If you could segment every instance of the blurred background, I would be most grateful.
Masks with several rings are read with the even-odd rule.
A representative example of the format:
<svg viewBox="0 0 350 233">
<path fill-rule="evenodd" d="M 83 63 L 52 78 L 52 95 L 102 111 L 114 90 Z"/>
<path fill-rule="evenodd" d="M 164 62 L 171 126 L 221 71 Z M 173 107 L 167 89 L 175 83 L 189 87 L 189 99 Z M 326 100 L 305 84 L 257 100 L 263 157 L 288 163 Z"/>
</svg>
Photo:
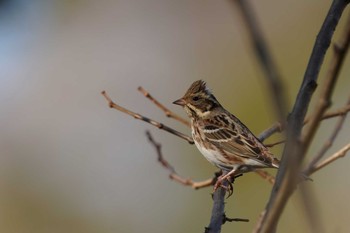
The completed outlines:
<svg viewBox="0 0 350 233">
<path fill-rule="evenodd" d="M 130 109 L 165 123 L 185 133 L 190 130 L 167 117 L 137 91 L 137 86 L 142 86 L 172 110 L 184 116 L 183 110 L 170 103 L 182 96 L 193 80 L 204 79 L 222 104 L 258 134 L 276 120 L 265 81 L 238 11 L 230 1 L 119 0 L 115 1 L 69 0 L 1 0 L 0 5 L 0 176 L 0 232 L 13 233 L 82 232 L 86 233 L 137 232 L 203 232 L 209 221 L 212 204 L 210 188 L 195 191 L 169 180 L 167 171 L 157 163 L 155 150 L 145 137 L 145 130 L 150 129 L 155 139 L 162 144 L 164 155 L 181 175 L 198 180 L 209 178 L 216 169 L 206 161 L 194 147 L 176 137 L 109 108 L 100 92 L 105 89 L 114 101 Z M 290 109 L 300 85 L 315 38 L 332 1 L 256 1 L 251 1 L 283 78 Z M 349 157 L 345 157 L 313 175 L 314 182 L 306 184 L 315 194 L 313 200 L 325 232 L 350 232 L 350 224 L 348 220 L 350 205 L 348 198 L 350 192 Z M 234 196 L 227 200 L 226 213 L 229 217 L 249 218 L 250 223 L 228 223 L 223 226 L 223 232 L 250 232 L 267 200 L 272 186 L 253 173 L 246 174 L 235 182 Z M 279 226 L 280 232 L 309 232 L 297 192 L 288 204 Z M 350 62 L 347 58 L 335 91 L 332 108 L 336 108 L 345 104 L 349 91 Z M 309 153 L 314 155 L 329 135 L 337 120 L 329 120 L 323 124 Z M 349 142 L 350 127 L 348 119 L 339 138 L 328 153 L 330 154 Z M 322 83 L 329 58 L 329 53 L 320 77 Z M 279 158 L 282 147 L 277 146 L 272 150 Z M 267 141 L 272 142 L 279 137 Z"/>
</svg>

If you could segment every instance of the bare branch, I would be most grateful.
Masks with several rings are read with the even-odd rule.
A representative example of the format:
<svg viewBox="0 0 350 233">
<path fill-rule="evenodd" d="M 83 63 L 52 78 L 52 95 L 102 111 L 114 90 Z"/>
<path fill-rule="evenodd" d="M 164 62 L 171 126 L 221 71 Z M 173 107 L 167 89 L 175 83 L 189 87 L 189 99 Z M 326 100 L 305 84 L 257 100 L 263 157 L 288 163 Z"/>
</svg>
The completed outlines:
<svg viewBox="0 0 350 233">
<path fill-rule="evenodd" d="M 230 218 L 225 215 L 227 214 L 224 214 L 224 219 L 223 224 L 225 224 L 225 222 L 249 222 L 249 219 L 235 218 Z"/>
<path fill-rule="evenodd" d="M 346 154 L 350 149 L 350 143 L 349 143 L 337 152 L 332 155 L 323 161 L 315 165 L 311 171 L 309 172 L 313 173 L 323 168 L 329 164 L 340 158 L 344 157 Z"/>
<path fill-rule="evenodd" d="M 271 126 L 265 130 L 261 133 L 259 134 L 258 139 L 262 142 L 275 133 L 280 132 L 282 132 L 284 129 L 280 123 L 278 122 L 275 123 Z"/>
<path fill-rule="evenodd" d="M 323 157 L 328 150 L 333 144 L 343 125 L 345 121 L 347 115 L 346 113 L 342 115 L 341 116 L 336 125 L 329 139 L 325 142 L 323 146 L 317 155 L 311 160 L 306 168 L 305 168 L 303 173 L 307 175 L 311 174 L 313 172 L 314 168 L 314 167 Z M 350 103 L 350 98 L 349 96 L 348 103 L 349 105 Z"/>
<path fill-rule="evenodd" d="M 105 91 L 100 92 L 105 98 L 108 102 L 110 108 L 113 108 L 117 110 L 127 114 L 135 118 L 136 119 L 141 120 L 150 124 L 158 128 L 166 131 L 187 141 L 191 144 L 195 144 L 194 143 L 192 138 L 173 129 L 163 124 L 151 119 L 134 112 L 120 106 L 113 102 L 111 98 L 109 96 Z M 171 178 L 177 181 L 186 185 L 190 185 L 194 188 L 197 189 L 210 186 L 216 181 L 216 176 L 213 178 L 208 179 L 204 181 L 194 182 L 188 179 L 184 179 L 180 177 L 175 173 L 171 175 Z M 264 178 L 268 178 L 267 180 L 271 183 L 269 176 L 261 176 Z M 258 173 L 260 176 L 262 175 Z"/>
<path fill-rule="evenodd" d="M 323 84 L 323 88 L 320 94 L 320 97 L 318 103 L 315 108 L 314 112 L 311 116 L 309 122 L 309 127 L 302 139 L 304 146 L 305 152 L 309 146 L 311 141 L 317 130 L 320 123 L 320 119 L 321 119 L 324 113 L 331 103 L 331 97 L 337 80 L 339 75 L 338 75 L 343 64 L 345 56 L 348 50 L 350 42 L 350 19 L 349 17 L 346 25 L 346 29 L 341 37 L 342 41 L 334 47 L 334 52 L 328 72 L 325 80 Z"/>
<path fill-rule="evenodd" d="M 348 104 L 343 107 L 336 110 L 331 111 L 327 112 L 322 116 L 321 120 L 324 120 L 336 117 L 345 115 L 346 114 L 350 111 L 350 104 Z M 309 121 L 309 117 L 307 117 L 304 122 L 304 124 L 307 124 Z"/>
<path fill-rule="evenodd" d="M 300 170 L 301 163 L 305 155 L 305 151 L 299 141 L 306 113 L 312 96 L 318 83 L 316 83 L 321 65 L 323 62 L 325 54 L 330 44 L 334 31 L 345 8 L 349 2 L 349 0 L 334 0 L 318 35 L 305 73 L 304 78 L 292 111 L 288 121 L 287 142 L 282 157 L 280 168 L 278 171 L 275 184 L 261 221 L 257 221 L 261 224 L 256 228 L 256 232 L 263 233 L 271 232 L 275 231 L 279 219 L 290 196 L 293 192 L 297 183 L 297 175 Z"/>
<path fill-rule="evenodd" d="M 273 185 L 275 182 L 275 177 L 271 175 L 271 174 L 264 170 L 255 170 L 255 173 L 259 175 L 264 179 L 268 181 L 269 183 Z"/>
<path fill-rule="evenodd" d="M 269 137 L 276 133 L 281 132 L 284 130 L 279 122 L 278 121 L 258 135 L 258 139 L 262 142 L 268 138 Z M 350 104 L 348 104 L 341 108 L 327 112 L 322 116 L 321 120 L 324 120 L 336 117 L 341 116 L 348 113 L 350 110 Z M 303 124 L 306 125 L 309 121 L 309 117 L 306 117 Z"/>
<path fill-rule="evenodd" d="M 316 196 L 315 190 L 310 185 L 305 182 L 304 185 L 300 185 L 300 187 L 298 187 L 298 192 L 300 204 L 300 208 L 301 208 L 300 214 L 302 214 L 301 218 L 306 222 L 307 222 L 309 229 L 307 232 L 314 233 L 325 233 L 325 221 L 322 221 L 320 214 L 321 212 L 319 208 L 318 209 L 319 205 L 317 205 Z"/>
<path fill-rule="evenodd" d="M 157 154 L 159 163 L 170 172 L 169 177 L 171 179 L 177 182 L 186 186 L 190 186 L 195 189 L 198 189 L 210 186 L 212 186 L 216 180 L 216 178 L 215 177 L 204 181 L 198 182 L 194 182 L 193 180 L 186 178 L 184 178 L 177 174 L 174 168 L 168 161 L 164 159 L 161 149 L 161 144 L 155 141 L 149 131 L 146 131 L 146 135 L 150 143 L 155 147 Z"/>
<path fill-rule="evenodd" d="M 189 127 L 190 127 L 190 122 L 183 118 L 179 116 L 167 108 L 157 100 L 147 91 L 142 87 L 140 86 L 138 89 L 143 95 L 151 101 L 159 108 L 164 112 L 167 117 L 172 118 L 180 122 Z"/>
<path fill-rule="evenodd" d="M 324 227 L 322 226 L 322 222 L 319 216 L 318 206 L 315 202 L 314 193 L 312 189 L 308 186 L 303 185 L 300 189 L 300 200 L 302 201 L 302 205 L 304 209 L 305 216 L 312 232 L 323 232 Z M 339 119 L 330 137 L 323 145 L 321 149 L 318 154 L 314 157 L 303 172 L 304 176 L 309 176 L 316 171 L 315 168 L 316 164 L 321 160 L 328 150 L 333 144 L 333 143 L 340 131 L 343 126 L 346 117 L 346 113 L 339 118 Z M 349 97 L 348 103 L 350 103 L 350 99 Z"/>
<path fill-rule="evenodd" d="M 153 120 L 147 117 L 141 115 L 137 113 L 131 111 L 118 105 L 112 101 L 112 100 L 107 94 L 105 91 L 102 91 L 101 93 L 105 98 L 108 102 L 110 108 L 113 108 L 117 110 L 127 114 L 135 118 L 136 119 L 141 120 L 150 124 L 158 128 L 166 131 L 187 141 L 191 144 L 194 144 L 194 142 L 192 138 L 165 125 L 159 122 Z"/>
<path fill-rule="evenodd" d="M 213 194 L 213 207 L 212 209 L 210 222 L 208 227 L 205 228 L 205 233 L 220 233 L 221 231 L 222 224 L 224 223 L 224 217 L 225 199 L 226 189 L 219 187 Z M 227 186 L 228 184 L 227 180 L 224 180 L 223 183 L 224 186 Z"/>
<path fill-rule="evenodd" d="M 264 38 L 263 34 L 255 15 L 252 7 L 249 1 L 245 0 L 234 0 L 234 3 L 239 7 L 239 11 L 242 15 L 243 20 L 250 35 L 249 37 L 262 68 L 265 73 L 266 80 L 270 89 L 271 97 L 275 107 L 278 119 L 282 122 L 284 121 L 286 110 L 286 103 L 280 76 L 276 65 L 268 48 L 267 43 Z"/>
<path fill-rule="evenodd" d="M 277 145 L 279 145 L 285 143 L 285 140 L 281 140 L 273 143 L 265 144 L 264 143 L 265 147 L 273 147 Z"/>
</svg>

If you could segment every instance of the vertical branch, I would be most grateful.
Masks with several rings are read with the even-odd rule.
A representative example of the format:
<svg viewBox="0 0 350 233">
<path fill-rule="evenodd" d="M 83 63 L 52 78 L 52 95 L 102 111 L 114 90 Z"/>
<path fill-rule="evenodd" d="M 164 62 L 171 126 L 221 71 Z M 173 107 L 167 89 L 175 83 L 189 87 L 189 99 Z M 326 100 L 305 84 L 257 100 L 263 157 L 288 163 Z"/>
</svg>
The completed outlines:
<svg viewBox="0 0 350 233">
<path fill-rule="evenodd" d="M 350 41 L 350 19 L 349 17 L 344 31 L 342 34 L 340 43 L 333 46 L 333 56 L 330 63 L 326 77 L 322 84 L 319 98 L 314 110 L 309 119 L 309 125 L 302 139 L 304 154 L 306 154 L 311 142 L 319 127 L 322 117 L 327 109 L 330 107 L 332 100 L 332 95 L 334 91 L 335 85 L 338 79 L 340 70 L 342 66 Z M 300 189 L 300 198 L 304 211 L 306 220 L 309 224 L 311 231 L 320 233 L 323 232 L 322 222 L 319 218 L 317 207 L 315 203 L 315 198 L 311 196 L 313 193 L 312 188 L 306 185 L 302 185 Z M 340 120 L 330 138 L 329 143 L 325 144 L 320 153 L 311 163 L 311 167 L 323 156 L 337 136 L 344 122 L 346 115 L 343 115 Z M 305 176 L 310 171 L 306 171 Z"/>
<path fill-rule="evenodd" d="M 310 144 L 311 140 L 315 134 L 319 125 L 321 121 L 322 116 L 331 103 L 331 97 L 341 68 L 350 43 L 350 19 L 348 17 L 346 27 L 343 34 L 341 36 L 341 41 L 334 45 L 334 53 L 326 78 L 325 82 L 323 84 L 323 88 L 320 94 L 320 98 L 315 108 L 315 112 L 313 114 L 310 118 L 309 123 L 309 127 L 302 140 L 304 144 L 305 152 Z"/>
<path fill-rule="evenodd" d="M 284 122 L 285 108 L 286 105 L 284 99 L 282 87 L 278 73 L 275 65 L 269 52 L 261 31 L 255 18 L 251 8 L 247 0 L 235 0 L 242 14 L 244 21 L 249 32 L 251 40 L 263 69 L 267 80 L 272 94 L 272 98 L 275 102 L 278 118 L 280 122 Z M 221 232 L 221 225 L 223 224 L 224 212 L 224 203 L 225 191 L 221 188 L 215 192 L 213 197 L 214 203 L 210 223 L 206 231 L 212 233 L 217 232 Z"/>
<path fill-rule="evenodd" d="M 286 103 L 285 99 L 282 85 L 279 73 L 276 65 L 269 50 L 261 29 L 256 18 L 252 8 L 248 0 L 234 0 L 239 9 L 239 11 L 242 15 L 243 20 L 250 35 L 250 39 L 258 59 L 265 74 L 266 80 L 270 89 L 271 97 L 277 112 L 277 116 L 280 122 L 284 124 L 284 120 L 286 111 Z"/>
<path fill-rule="evenodd" d="M 225 200 L 224 202 L 226 191 L 224 188 L 220 187 L 220 188 L 216 190 L 213 194 L 213 205 L 210 222 L 209 226 L 205 229 L 205 233 L 220 233 L 221 231 L 222 224 L 224 223 L 224 219 L 225 215 L 224 216 Z M 224 181 L 222 185 L 227 186 L 227 181 Z"/>
<path fill-rule="evenodd" d="M 304 119 L 312 96 L 317 85 L 316 83 L 322 62 L 323 62 L 325 54 L 330 44 L 332 36 L 341 16 L 343 11 L 349 2 L 348 0 L 334 0 L 318 35 L 306 70 L 302 84 L 296 99 L 295 104 L 289 119 L 287 131 L 287 142 L 282 156 L 281 165 L 276 178 L 276 182 L 274 186 L 264 214 L 259 222 L 261 225 L 257 227 L 256 232 L 270 233 L 276 229 L 278 221 L 290 196 L 295 188 L 300 167 L 301 162 L 304 157 L 305 152 L 300 141 L 299 142 Z"/>
</svg>

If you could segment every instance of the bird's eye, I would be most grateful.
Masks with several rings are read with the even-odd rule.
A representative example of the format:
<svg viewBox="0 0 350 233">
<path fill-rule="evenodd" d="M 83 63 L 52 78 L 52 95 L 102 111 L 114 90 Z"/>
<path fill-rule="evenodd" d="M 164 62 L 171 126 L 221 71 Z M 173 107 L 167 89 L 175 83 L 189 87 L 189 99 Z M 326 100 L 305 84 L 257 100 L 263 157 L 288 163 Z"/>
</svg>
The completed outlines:
<svg viewBox="0 0 350 233">
<path fill-rule="evenodd" d="M 199 99 L 199 97 L 197 96 L 195 96 L 191 99 L 194 101 L 198 101 Z"/>
</svg>

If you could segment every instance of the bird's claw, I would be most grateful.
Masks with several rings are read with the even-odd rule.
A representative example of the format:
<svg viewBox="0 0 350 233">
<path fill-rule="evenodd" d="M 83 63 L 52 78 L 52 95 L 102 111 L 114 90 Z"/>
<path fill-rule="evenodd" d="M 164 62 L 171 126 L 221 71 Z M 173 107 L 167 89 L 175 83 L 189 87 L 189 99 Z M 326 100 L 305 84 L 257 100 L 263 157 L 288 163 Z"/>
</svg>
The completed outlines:
<svg viewBox="0 0 350 233">
<path fill-rule="evenodd" d="M 218 179 L 215 184 L 214 187 L 214 193 L 218 188 L 222 187 L 221 188 L 225 189 L 228 193 L 227 199 L 228 198 L 233 194 L 233 186 L 230 179 L 226 178 L 228 182 L 227 186 L 226 186 L 222 184 L 223 180 L 222 178 L 218 178 Z"/>
</svg>

